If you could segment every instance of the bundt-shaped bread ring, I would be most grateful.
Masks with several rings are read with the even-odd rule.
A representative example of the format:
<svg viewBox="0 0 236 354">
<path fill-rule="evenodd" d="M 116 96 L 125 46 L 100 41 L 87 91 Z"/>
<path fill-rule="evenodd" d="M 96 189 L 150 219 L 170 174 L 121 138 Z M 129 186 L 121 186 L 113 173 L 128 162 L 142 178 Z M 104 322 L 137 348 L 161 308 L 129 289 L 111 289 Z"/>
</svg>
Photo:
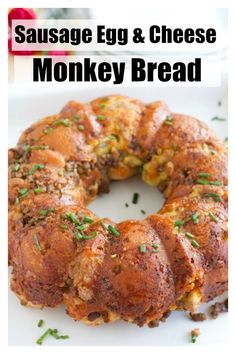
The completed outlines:
<svg viewBox="0 0 236 354">
<path fill-rule="evenodd" d="M 45 118 L 34 124 L 23 133 L 16 148 L 9 150 L 9 263 L 13 266 L 11 286 L 23 304 L 41 307 L 65 304 L 68 314 L 77 320 L 82 320 L 89 324 L 98 324 L 121 319 L 141 325 L 155 326 L 173 310 L 180 309 L 195 311 L 200 303 L 208 301 L 227 290 L 227 151 L 225 146 L 206 125 L 193 117 L 172 113 L 164 102 L 158 101 L 147 105 L 135 99 L 114 95 L 97 99 L 87 104 L 72 101 L 67 104 L 59 114 Z M 162 210 L 141 221 L 132 220 L 116 223 L 106 218 L 100 219 L 86 208 L 87 204 L 99 194 L 108 191 L 110 181 L 124 179 L 140 172 L 144 181 L 159 188 L 167 198 Z"/>
</svg>

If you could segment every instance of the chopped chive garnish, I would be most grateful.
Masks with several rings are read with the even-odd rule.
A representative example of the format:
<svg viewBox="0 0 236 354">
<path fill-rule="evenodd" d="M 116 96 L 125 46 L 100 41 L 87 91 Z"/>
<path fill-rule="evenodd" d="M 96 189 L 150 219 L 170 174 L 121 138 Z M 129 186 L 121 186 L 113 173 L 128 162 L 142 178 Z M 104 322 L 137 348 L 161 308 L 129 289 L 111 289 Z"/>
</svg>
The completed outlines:
<svg viewBox="0 0 236 354">
<path fill-rule="evenodd" d="M 221 117 L 215 116 L 214 117 L 210 119 L 213 121 L 226 121 L 226 119 Z"/>
<path fill-rule="evenodd" d="M 70 337 L 67 335 L 58 335 L 58 331 L 59 330 L 55 329 L 48 328 L 43 334 L 37 341 L 36 343 L 39 345 L 42 345 L 43 342 L 49 335 L 55 338 L 56 339 L 67 339 Z"/>
<path fill-rule="evenodd" d="M 29 170 L 28 175 L 32 175 L 36 170 L 41 170 L 45 168 L 45 166 L 41 164 L 37 164 L 35 165 Z"/>
<path fill-rule="evenodd" d="M 97 231 L 93 231 L 89 234 L 91 235 L 83 235 L 83 239 L 91 239 L 97 236 Z"/>
<path fill-rule="evenodd" d="M 85 225 L 79 225 L 75 227 L 80 231 L 82 231 L 87 227 Z"/>
<path fill-rule="evenodd" d="M 39 345 L 42 345 L 43 342 L 46 338 L 47 337 L 51 334 L 51 330 L 50 328 L 46 330 L 43 334 L 37 341 L 36 343 Z"/>
<path fill-rule="evenodd" d="M 132 202 L 133 204 L 137 204 L 139 199 L 139 194 L 138 193 L 134 193 L 133 195 Z"/>
<path fill-rule="evenodd" d="M 76 239 L 79 240 L 91 239 L 97 236 L 97 232 L 96 231 L 92 231 L 90 235 L 86 235 L 79 232 L 75 235 Z"/>
<path fill-rule="evenodd" d="M 64 339 L 62 340 L 66 339 L 69 339 L 69 335 L 61 335 L 61 337 L 60 335 L 58 339 Z"/>
<path fill-rule="evenodd" d="M 46 128 L 43 130 L 44 134 L 48 135 L 49 134 L 53 131 L 53 128 L 51 127 L 47 127 L 49 128 Z"/>
<path fill-rule="evenodd" d="M 219 181 L 210 181 L 206 179 L 197 179 L 195 182 L 195 183 L 203 185 L 213 185 L 220 186 L 221 184 L 221 182 Z"/>
<path fill-rule="evenodd" d="M 28 152 L 32 151 L 33 150 L 45 150 L 49 149 L 49 145 L 43 145 L 41 146 L 37 145 L 31 146 L 27 144 L 25 147 L 25 151 Z"/>
<path fill-rule="evenodd" d="M 219 219 L 210 211 L 209 210 L 208 214 L 217 224 L 219 221 Z"/>
<path fill-rule="evenodd" d="M 28 193 L 28 189 L 26 188 L 21 188 L 18 193 L 20 197 L 25 197 Z"/>
<path fill-rule="evenodd" d="M 20 164 L 17 162 L 15 162 L 13 170 L 16 172 L 20 170 Z"/>
<path fill-rule="evenodd" d="M 79 132 L 80 130 L 81 132 L 85 130 L 85 129 L 84 125 L 83 126 L 82 124 L 78 125 Z"/>
<path fill-rule="evenodd" d="M 91 223 L 90 224 L 94 222 L 95 221 L 91 218 L 87 216 L 85 216 L 83 220 L 83 222 L 87 223 Z"/>
<path fill-rule="evenodd" d="M 146 253 L 146 244 L 141 244 L 139 247 L 140 254 L 141 253 L 143 253 L 141 254 Z"/>
<path fill-rule="evenodd" d="M 221 184 L 221 182 L 219 181 L 210 181 L 207 179 L 211 176 L 210 175 L 209 173 L 202 172 L 197 175 L 202 178 L 197 179 L 195 182 L 195 183 L 203 185 L 213 185 L 220 186 Z"/>
<path fill-rule="evenodd" d="M 223 200 L 220 195 L 219 195 L 216 193 L 205 193 L 204 192 L 203 197 L 210 198 L 211 198 L 211 197 L 217 201 L 223 201 Z"/>
<path fill-rule="evenodd" d="M 153 243 L 152 246 L 152 252 L 154 253 L 158 253 L 159 251 L 159 244 L 155 243 Z"/>
<path fill-rule="evenodd" d="M 18 196 L 16 197 L 15 202 L 17 204 L 19 204 L 20 200 L 28 195 L 28 189 L 26 188 L 20 188 L 18 192 Z"/>
<path fill-rule="evenodd" d="M 45 216 L 49 213 L 48 212 L 46 209 L 41 209 L 39 212 L 39 215 L 41 216 Z"/>
<path fill-rule="evenodd" d="M 125 206 L 128 207 L 129 207 L 129 205 L 126 201 Z"/>
<path fill-rule="evenodd" d="M 57 339 L 59 339 L 60 336 L 58 334 L 58 330 L 56 329 L 54 329 L 50 331 L 50 335 Z"/>
<path fill-rule="evenodd" d="M 77 217 L 74 213 L 70 212 L 67 212 L 65 215 L 65 217 L 71 221 L 73 223 L 77 225 L 80 225 L 81 224 Z"/>
<path fill-rule="evenodd" d="M 52 126 L 56 126 L 55 127 L 63 125 L 67 127 L 70 127 L 71 123 L 69 119 L 67 118 L 53 122 Z"/>
<path fill-rule="evenodd" d="M 177 230 L 186 223 L 184 222 L 186 221 L 178 220 L 176 222 L 175 220 L 174 227 L 174 228 L 178 229 Z"/>
<path fill-rule="evenodd" d="M 191 217 L 191 219 L 192 219 L 194 224 L 198 224 L 199 222 L 199 214 L 197 213 L 193 213 Z"/>
<path fill-rule="evenodd" d="M 187 237 L 190 239 L 194 239 L 194 237 L 190 232 L 186 232 L 185 235 Z"/>
<path fill-rule="evenodd" d="M 107 226 L 102 219 L 101 221 L 100 219 L 100 223 L 103 229 L 106 230 L 107 230 Z"/>
<path fill-rule="evenodd" d="M 79 231 L 78 234 L 77 232 L 75 236 L 77 240 L 82 240 L 83 238 L 83 233 L 82 235 Z"/>
<path fill-rule="evenodd" d="M 81 118 L 77 115 L 76 114 L 73 118 L 74 122 L 79 122 L 77 121 Z"/>
<path fill-rule="evenodd" d="M 208 178 L 210 177 L 210 174 L 205 172 L 202 172 L 198 174 L 199 177 Z"/>
<path fill-rule="evenodd" d="M 109 101 L 109 97 L 105 97 L 103 98 L 102 99 L 103 102 L 108 102 Z"/>
<path fill-rule="evenodd" d="M 188 222 L 192 220 L 193 220 L 194 225 L 199 223 L 199 214 L 197 213 L 193 213 L 190 217 L 185 220 L 179 220 L 175 221 L 174 226 L 175 229 L 177 230 L 181 229 L 179 228 L 184 225 Z"/>
<path fill-rule="evenodd" d="M 112 225 L 108 225 L 108 229 L 109 233 L 114 235 L 115 237 L 119 237 L 120 236 L 120 232 Z"/>
<path fill-rule="evenodd" d="M 49 208 L 47 209 L 40 209 L 39 214 L 41 216 L 47 216 L 50 212 L 54 212 L 55 210 L 55 208 Z"/>
<path fill-rule="evenodd" d="M 164 122 L 166 125 L 172 125 L 173 117 L 173 115 L 169 114 L 171 115 L 168 115 Z"/>
<path fill-rule="evenodd" d="M 210 186 L 211 185 L 220 186 L 223 184 L 219 181 L 209 181 Z"/>
<path fill-rule="evenodd" d="M 146 213 L 146 211 L 142 209 L 141 210 L 140 209 L 141 213 L 145 215 Z"/>
<path fill-rule="evenodd" d="M 36 233 L 35 233 L 33 237 L 34 237 L 34 241 L 36 245 L 36 246 L 41 253 L 42 249 L 42 248 L 40 244 Z"/>
<path fill-rule="evenodd" d="M 99 104 L 99 108 L 105 108 L 106 105 L 104 103 L 100 103 L 102 104 Z"/>
<path fill-rule="evenodd" d="M 54 337 L 56 339 L 67 339 L 70 337 L 67 335 L 58 335 L 58 330 L 56 329 L 54 329 L 50 331 L 50 335 Z"/>
<path fill-rule="evenodd" d="M 39 187 L 38 187 L 34 189 L 34 193 L 37 194 L 39 194 L 43 192 L 43 189 Z"/>
<path fill-rule="evenodd" d="M 194 239 L 191 240 L 191 245 L 195 248 L 199 248 L 200 246 L 198 242 Z"/>
<path fill-rule="evenodd" d="M 96 119 L 99 121 L 103 121 L 107 119 L 106 118 L 104 115 L 97 115 Z"/>
<path fill-rule="evenodd" d="M 44 323 L 45 322 L 41 319 L 40 319 L 37 324 L 38 327 L 42 327 Z"/>
</svg>

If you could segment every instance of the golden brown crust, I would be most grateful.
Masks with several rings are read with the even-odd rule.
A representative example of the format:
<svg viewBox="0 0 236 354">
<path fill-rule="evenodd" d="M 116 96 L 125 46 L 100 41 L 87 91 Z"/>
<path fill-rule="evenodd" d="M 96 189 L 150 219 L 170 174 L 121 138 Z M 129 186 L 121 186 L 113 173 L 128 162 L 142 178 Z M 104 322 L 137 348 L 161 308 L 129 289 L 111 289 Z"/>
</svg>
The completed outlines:
<svg viewBox="0 0 236 354">
<path fill-rule="evenodd" d="M 157 131 L 155 140 L 157 148 L 166 149 L 172 148 L 174 144 L 177 150 L 187 146 L 195 143 L 199 143 L 219 141 L 214 132 L 203 122 L 191 116 L 180 114 L 174 113 L 170 113 L 167 117 L 163 122 L 160 127 Z"/>
<path fill-rule="evenodd" d="M 42 307 L 46 306 L 55 307 L 64 302 L 69 316 L 93 325 L 122 319 L 141 325 L 148 324 L 151 328 L 167 316 L 170 310 L 183 309 L 194 311 L 201 302 L 207 301 L 227 290 L 227 149 L 206 125 L 193 117 L 172 113 L 164 102 L 159 101 L 146 105 L 139 100 L 117 95 L 94 99 L 89 105 L 74 101 L 68 103 L 59 114 L 45 118 L 28 128 L 22 135 L 16 148 L 9 150 L 9 262 L 14 267 L 11 286 L 23 304 Z M 142 171 L 144 181 L 159 188 L 168 198 L 160 212 L 149 216 L 143 221 L 129 220 L 116 224 L 108 219 L 101 220 L 84 207 L 100 193 L 109 191 L 109 181 L 127 178 Z"/>
<path fill-rule="evenodd" d="M 167 198 L 178 185 L 209 183 L 220 185 L 227 185 L 228 181 L 227 172 L 227 155 L 225 146 L 220 146 L 216 144 L 196 144 L 188 147 L 177 152 L 169 163 L 169 168 L 165 169 L 168 181 L 168 186 L 164 193 Z M 208 177 L 201 177 L 205 175 Z"/>
<path fill-rule="evenodd" d="M 227 204 L 228 196 L 226 187 L 210 186 L 206 186 L 196 185 L 198 186 L 188 187 L 182 186 L 179 188 L 183 194 L 180 196 L 177 188 L 175 197 L 173 194 L 166 202 L 160 213 L 162 215 L 172 222 L 173 227 L 177 228 L 179 232 L 184 234 L 191 244 L 193 238 L 187 238 L 189 232 L 200 246 L 198 250 L 202 256 L 202 263 L 203 273 L 202 284 L 198 284 L 198 289 L 201 293 L 202 302 L 208 301 L 226 291 L 228 278 L 227 269 L 228 265 L 227 248 L 228 235 L 227 226 Z M 175 227 L 177 221 L 185 222 L 182 225 Z"/>
<path fill-rule="evenodd" d="M 120 235 L 119 239 L 111 236 L 104 240 L 102 256 L 100 255 L 96 270 L 93 269 L 88 286 L 91 292 L 90 298 L 86 299 L 93 306 L 87 311 L 95 312 L 99 312 L 101 308 L 109 312 L 115 313 L 116 317 L 131 321 L 141 325 L 155 319 L 159 320 L 168 309 L 169 305 L 174 302 L 174 295 L 172 291 L 173 284 L 173 275 L 169 266 L 165 250 L 160 246 L 158 254 L 152 252 L 152 245 L 156 243 L 160 244 L 160 240 L 150 224 L 131 220 L 117 225 Z M 86 304 L 81 304 L 81 306 L 71 315 L 79 320 L 85 316 L 89 316 L 90 312 L 85 312 Z M 86 257 L 84 254 L 79 254 L 79 258 L 76 260 L 75 274 L 81 273 L 81 264 L 83 265 Z M 93 257 L 89 251 L 95 249 L 90 246 L 88 251 L 89 253 L 88 265 L 92 263 Z M 140 244 L 146 244 L 147 250 L 143 255 L 140 251 Z M 73 310 L 72 306 L 73 300 L 69 299 L 69 308 Z M 87 277 L 89 272 L 82 271 L 82 274 Z M 72 278 L 75 278 L 74 273 L 70 273 Z M 78 297 L 81 297 L 80 292 L 78 292 Z M 98 242 L 97 238 L 94 242 Z"/>
<path fill-rule="evenodd" d="M 42 201 L 31 210 L 26 209 L 21 219 L 17 221 L 23 226 L 15 231 L 13 236 L 15 241 L 10 240 L 10 246 L 11 262 L 13 266 L 13 272 L 14 278 L 13 289 L 21 298 L 24 303 L 29 302 L 38 306 L 55 306 L 62 303 L 64 293 L 70 284 L 70 279 L 68 273 L 68 267 L 75 257 L 78 242 L 76 238 L 77 230 L 75 225 L 66 217 L 67 213 L 76 213 L 78 220 L 82 220 L 85 216 L 90 217 L 96 220 L 95 215 L 87 210 L 78 206 L 73 206 L 55 207 L 46 215 L 39 212 L 43 210 L 49 210 L 48 208 L 51 203 L 47 205 Z M 48 290 L 48 296 L 45 295 Z"/>
</svg>

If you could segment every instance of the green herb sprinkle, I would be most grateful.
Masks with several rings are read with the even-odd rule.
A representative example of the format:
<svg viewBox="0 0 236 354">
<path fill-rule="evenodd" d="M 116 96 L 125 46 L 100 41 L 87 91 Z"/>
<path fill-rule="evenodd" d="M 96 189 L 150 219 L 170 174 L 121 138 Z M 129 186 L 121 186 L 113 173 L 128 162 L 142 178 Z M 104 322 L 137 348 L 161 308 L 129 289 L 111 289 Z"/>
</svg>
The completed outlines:
<svg viewBox="0 0 236 354">
<path fill-rule="evenodd" d="M 137 204 L 139 199 L 139 193 L 134 193 L 133 195 L 132 202 L 133 204 Z"/>
<path fill-rule="evenodd" d="M 39 242 L 37 234 L 35 233 L 33 237 L 34 237 L 34 241 L 38 250 L 41 252 L 42 250 L 42 248 Z"/>
<path fill-rule="evenodd" d="M 146 253 L 146 247 L 147 249 L 146 244 L 141 244 L 139 247 L 140 254 L 141 253 L 143 254 Z"/>
<path fill-rule="evenodd" d="M 108 229 L 109 233 L 115 236 L 115 237 L 119 237 L 120 236 L 120 232 L 112 225 L 108 225 Z"/>
<path fill-rule="evenodd" d="M 28 175 L 33 175 L 36 170 L 40 170 L 45 169 L 45 166 L 41 164 L 37 164 L 35 165 L 29 170 Z"/>
<path fill-rule="evenodd" d="M 37 324 L 38 327 L 42 327 L 44 325 L 44 321 L 41 319 L 40 319 Z"/>
<path fill-rule="evenodd" d="M 219 222 L 219 219 L 210 211 L 209 210 L 208 214 L 212 219 L 214 221 L 217 223 Z"/>
</svg>

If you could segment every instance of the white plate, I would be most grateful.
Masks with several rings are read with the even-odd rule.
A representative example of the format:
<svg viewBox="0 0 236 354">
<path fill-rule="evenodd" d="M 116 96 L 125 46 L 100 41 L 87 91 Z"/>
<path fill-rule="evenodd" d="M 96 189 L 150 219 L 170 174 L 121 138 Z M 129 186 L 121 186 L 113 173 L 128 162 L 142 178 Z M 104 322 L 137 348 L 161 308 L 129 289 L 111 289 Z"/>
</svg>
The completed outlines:
<svg viewBox="0 0 236 354">
<path fill-rule="evenodd" d="M 117 322 L 113 324 L 96 327 L 88 327 L 81 323 L 74 322 L 70 317 L 66 315 L 64 307 L 56 309 L 34 309 L 21 306 L 13 292 L 9 291 L 9 345 L 35 345 L 36 340 L 47 327 L 57 328 L 61 333 L 70 335 L 70 339 L 57 341 L 53 338 L 48 338 L 43 345 L 73 345 L 77 346 L 90 345 L 182 345 L 191 345 L 189 332 L 194 328 L 200 328 L 201 334 L 195 345 L 210 344 L 225 344 L 227 340 L 227 314 L 221 314 L 217 320 L 209 319 L 201 324 L 190 321 L 186 313 L 180 312 L 174 312 L 166 322 L 154 329 L 142 328 L 123 322 Z M 10 90 L 9 99 L 9 146 L 14 146 L 21 132 L 38 118 L 58 112 L 67 101 L 74 99 L 86 102 L 96 97 L 113 93 L 119 93 L 142 99 L 146 102 L 161 99 L 165 100 L 173 111 L 193 115 L 208 123 L 223 140 L 227 135 L 227 122 L 211 121 L 214 116 L 227 117 L 227 89 L 225 81 L 221 88 L 182 88 L 178 89 L 172 88 L 150 89 L 126 88 L 86 89 L 80 90 L 73 86 L 60 89 L 55 88 L 50 90 L 33 87 L 15 88 Z M 139 210 L 144 209 L 148 213 L 156 212 L 162 205 L 163 199 L 157 190 L 146 185 L 136 177 L 126 181 L 112 184 L 110 194 L 100 197 L 90 205 L 91 210 L 101 216 L 106 216 L 118 221 L 129 218 L 143 219 L 144 215 Z M 133 193 L 138 191 L 141 199 L 137 205 L 132 205 L 131 201 Z M 46 322 L 44 328 L 38 328 L 37 323 L 40 318 Z M 211 304 L 203 305 L 201 310 L 207 309 Z M 124 202 L 131 204 L 129 208 L 125 207 Z M 221 106 L 217 105 L 220 100 Z"/>
</svg>

